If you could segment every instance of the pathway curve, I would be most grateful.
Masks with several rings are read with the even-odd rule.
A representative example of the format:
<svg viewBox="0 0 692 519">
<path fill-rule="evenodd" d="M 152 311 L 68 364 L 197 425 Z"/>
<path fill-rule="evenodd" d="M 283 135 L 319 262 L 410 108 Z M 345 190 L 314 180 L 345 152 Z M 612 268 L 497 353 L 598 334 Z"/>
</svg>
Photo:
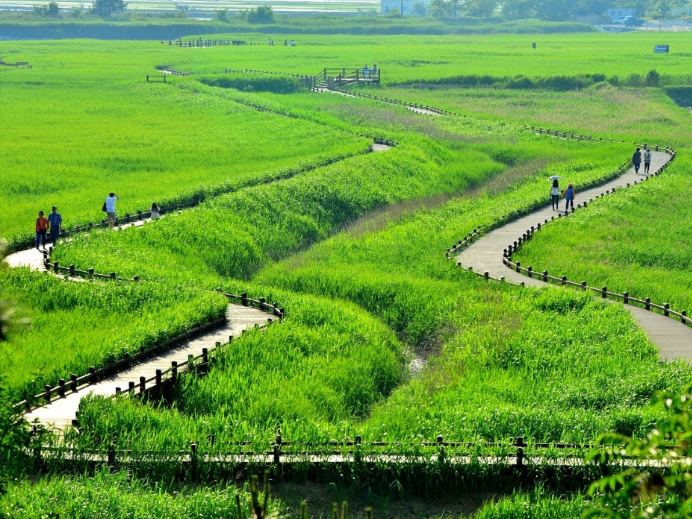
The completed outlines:
<svg viewBox="0 0 692 519">
<path fill-rule="evenodd" d="M 26 420 L 32 422 L 36 419 L 42 424 L 50 428 L 64 429 L 70 427 L 76 416 L 81 399 L 90 394 L 105 396 L 113 396 L 116 392 L 116 388 L 126 391 L 130 382 L 139 383 L 141 377 L 149 379 L 155 376 L 157 370 L 165 371 L 170 368 L 173 362 L 181 364 L 187 361 L 190 355 L 196 357 L 203 353 L 203 348 L 212 351 L 218 343 L 223 344 L 240 335 L 247 329 L 265 325 L 269 322 L 267 313 L 256 308 L 230 303 L 227 308 L 225 324 L 152 358 L 146 361 L 138 363 L 107 378 L 79 387 L 77 391 L 67 390 L 64 397 L 56 397 L 42 406 L 31 410 L 25 413 Z M 6 257 L 6 261 L 11 268 L 24 267 L 28 266 L 33 271 L 47 272 L 43 260 L 43 252 L 33 248 L 14 253 Z M 115 230 L 142 225 L 152 219 L 148 218 L 143 220 L 117 226 Z M 85 281 L 81 278 L 72 278 L 76 281 Z"/>
<path fill-rule="evenodd" d="M 10 254 L 5 258 L 5 262 L 12 268 L 28 267 L 33 271 L 47 272 L 44 263 L 44 259 L 43 252 L 35 248 L 31 248 Z M 151 222 L 151 217 L 142 220 L 120 225 L 113 229 L 117 231 L 125 228 L 142 226 L 146 222 Z M 72 238 L 67 238 L 65 239 L 69 240 Z"/>
<path fill-rule="evenodd" d="M 478 273 L 488 272 L 491 277 L 499 278 L 503 277 L 510 282 L 539 287 L 549 284 L 538 279 L 529 278 L 508 268 L 503 262 L 503 251 L 519 237 L 533 226 L 543 225 L 545 221 L 557 216 L 558 212 L 547 206 L 517 220 L 511 222 L 484 235 L 466 248 L 456 257 L 456 261 L 464 268 L 469 268 Z M 692 328 L 663 315 L 628 305 L 626 307 L 658 348 L 662 359 L 669 360 L 677 358 L 692 359 Z M 611 189 L 624 187 L 637 181 L 641 181 L 646 175 L 634 173 L 634 168 L 630 168 L 621 176 L 603 185 L 577 194 L 576 203 L 588 201 Z M 662 166 L 670 160 L 670 156 L 663 152 L 652 152 L 652 172 Z"/>
<path fill-rule="evenodd" d="M 267 324 L 268 314 L 256 308 L 233 304 L 229 304 L 227 310 L 227 320 L 226 324 L 159 355 L 111 376 L 80 388 L 76 392 L 66 391 L 65 397 L 56 397 L 51 402 L 27 412 L 25 416 L 28 421 L 38 420 L 42 424 L 60 429 L 70 427 L 78 409 L 81 399 L 90 394 L 105 396 L 113 396 L 116 392 L 116 388 L 126 391 L 131 381 L 138 385 L 141 377 L 148 379 L 156 375 L 156 370 L 164 371 L 170 368 L 173 361 L 179 364 L 187 361 L 190 354 L 196 357 L 203 353 L 203 348 L 212 351 L 218 343 L 224 344 L 229 342 L 230 338 L 240 336 L 244 330 Z"/>
</svg>

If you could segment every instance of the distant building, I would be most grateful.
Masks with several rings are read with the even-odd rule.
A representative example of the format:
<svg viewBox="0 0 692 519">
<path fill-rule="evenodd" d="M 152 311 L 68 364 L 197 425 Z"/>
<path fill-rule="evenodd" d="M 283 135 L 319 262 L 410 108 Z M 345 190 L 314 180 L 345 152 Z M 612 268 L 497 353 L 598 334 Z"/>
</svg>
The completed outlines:
<svg viewBox="0 0 692 519">
<path fill-rule="evenodd" d="M 632 16 L 636 17 L 636 9 L 630 8 L 614 8 L 612 9 L 608 9 L 606 13 L 607 17 L 613 20 L 622 18 L 628 16 Z"/>
<path fill-rule="evenodd" d="M 381 14 L 388 14 L 395 8 L 403 15 L 414 15 L 413 6 L 417 3 L 424 3 L 427 12 L 429 5 L 429 0 L 381 0 Z"/>
</svg>

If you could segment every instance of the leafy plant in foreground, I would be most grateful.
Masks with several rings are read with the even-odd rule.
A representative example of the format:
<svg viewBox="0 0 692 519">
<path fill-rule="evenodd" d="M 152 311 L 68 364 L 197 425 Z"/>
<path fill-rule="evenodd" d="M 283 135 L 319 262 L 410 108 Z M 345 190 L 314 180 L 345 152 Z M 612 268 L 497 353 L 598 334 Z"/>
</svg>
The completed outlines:
<svg viewBox="0 0 692 519">
<path fill-rule="evenodd" d="M 584 514 L 585 519 L 614 519 L 685 518 L 692 517 L 692 407 L 692 386 L 688 386 L 681 394 L 675 395 L 668 392 L 660 393 L 653 406 L 664 411 L 666 416 L 653 430 L 642 439 L 630 438 L 615 434 L 604 434 L 600 439 L 603 449 L 590 455 L 589 459 L 604 462 L 617 462 L 630 467 L 614 475 L 602 478 L 591 485 L 589 493 L 599 495 L 594 507 Z M 631 459 L 640 466 L 646 466 L 645 471 L 632 466 Z"/>
</svg>

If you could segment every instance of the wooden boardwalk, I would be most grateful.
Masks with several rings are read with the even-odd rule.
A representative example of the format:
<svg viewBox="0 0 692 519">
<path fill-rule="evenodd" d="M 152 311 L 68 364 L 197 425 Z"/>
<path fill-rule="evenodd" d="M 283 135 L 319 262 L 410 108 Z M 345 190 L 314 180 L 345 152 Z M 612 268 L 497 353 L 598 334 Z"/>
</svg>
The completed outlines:
<svg viewBox="0 0 692 519">
<path fill-rule="evenodd" d="M 479 273 L 488 272 L 491 277 L 499 278 L 503 277 L 508 281 L 518 284 L 523 283 L 527 286 L 541 287 L 547 285 L 541 280 L 527 277 L 508 268 L 503 262 L 503 250 L 534 225 L 542 224 L 558 214 L 548 204 L 545 207 L 488 233 L 462 251 L 455 259 L 464 268 L 470 268 Z M 663 315 L 628 305 L 626 307 L 659 350 L 662 359 L 671 360 L 677 358 L 692 359 L 692 328 Z M 633 166 L 621 176 L 601 186 L 582 192 L 577 192 L 576 203 L 587 201 L 611 189 L 624 187 L 629 183 L 640 182 L 645 176 L 641 173 L 636 175 Z M 652 172 L 670 160 L 669 154 L 662 152 L 652 152 Z M 549 183 L 546 179 L 546 195 L 549 190 Z M 560 200 L 563 207 L 565 201 Z"/>
<path fill-rule="evenodd" d="M 107 378 L 92 384 L 80 387 L 77 391 L 66 391 L 65 397 L 56 397 L 51 402 L 27 412 L 25 416 L 28 421 L 37 420 L 45 426 L 63 429 L 71 426 L 82 398 L 89 394 L 108 396 L 114 395 L 117 387 L 126 392 L 131 381 L 139 385 L 140 377 L 150 378 L 156 375 L 156 369 L 164 371 L 170 368 L 173 361 L 181 364 L 188 360 L 188 355 L 199 356 L 204 348 L 211 352 L 215 347 L 217 342 L 223 344 L 229 342 L 230 337 L 238 337 L 244 330 L 259 326 L 264 326 L 268 323 L 269 314 L 256 308 L 233 304 L 229 304 L 226 312 L 227 322 L 223 325 L 147 361 L 136 364 Z M 34 271 L 47 272 L 43 262 L 43 252 L 32 248 L 11 254 L 5 260 L 11 268 L 28 267 Z M 145 219 L 113 228 L 117 230 L 142 225 L 151 219 Z M 71 278 L 76 281 L 85 281 L 81 278 Z"/>
<path fill-rule="evenodd" d="M 35 248 L 31 248 L 26 250 L 16 252 L 9 255 L 5 258 L 6 263 L 12 268 L 28 267 L 33 271 L 47 272 L 43 260 L 43 252 Z M 117 231 L 125 228 L 142 226 L 146 222 L 151 221 L 151 218 L 147 218 L 140 221 L 124 224 L 114 228 L 113 230 Z M 68 242 L 71 238 L 67 238 Z"/>
<path fill-rule="evenodd" d="M 226 344 L 230 337 L 240 336 L 244 330 L 267 324 L 269 315 L 256 308 L 229 304 L 227 311 L 227 323 L 223 326 L 215 329 L 151 359 L 133 366 L 110 377 L 80 388 L 76 392 L 66 391 L 65 397 L 56 397 L 51 402 L 24 414 L 28 421 L 38 420 L 42 424 L 60 429 L 70 427 L 78 409 L 81 399 L 88 394 L 110 396 L 116 394 L 116 388 L 126 391 L 131 381 L 137 384 L 142 376 L 148 379 L 155 376 L 157 368 L 164 371 L 170 368 L 173 361 L 180 364 L 188 360 L 188 355 L 199 356 L 205 347 L 210 351 L 215 348 L 217 343 Z"/>
</svg>

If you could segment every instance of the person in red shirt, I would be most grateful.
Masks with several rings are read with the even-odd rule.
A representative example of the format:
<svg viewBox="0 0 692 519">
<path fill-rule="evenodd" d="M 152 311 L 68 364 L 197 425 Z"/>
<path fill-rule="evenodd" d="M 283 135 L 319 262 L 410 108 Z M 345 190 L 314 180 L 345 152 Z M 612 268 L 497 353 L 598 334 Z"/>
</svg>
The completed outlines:
<svg viewBox="0 0 692 519">
<path fill-rule="evenodd" d="M 43 211 L 39 211 L 37 220 L 36 221 L 36 249 L 39 250 L 39 245 L 42 241 L 43 248 L 45 249 L 46 243 L 46 235 L 49 223 L 45 217 Z"/>
</svg>

